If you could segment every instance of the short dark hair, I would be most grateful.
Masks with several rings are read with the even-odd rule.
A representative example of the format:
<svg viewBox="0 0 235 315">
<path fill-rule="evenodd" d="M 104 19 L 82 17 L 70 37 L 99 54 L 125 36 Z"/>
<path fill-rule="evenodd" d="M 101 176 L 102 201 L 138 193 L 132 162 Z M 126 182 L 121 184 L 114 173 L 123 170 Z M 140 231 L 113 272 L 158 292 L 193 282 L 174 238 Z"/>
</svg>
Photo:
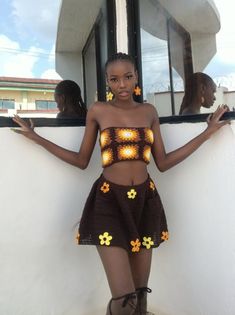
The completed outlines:
<svg viewBox="0 0 235 315">
<path fill-rule="evenodd" d="M 125 53 L 119 52 L 114 54 L 109 57 L 105 64 L 105 71 L 106 71 L 109 64 L 116 61 L 126 61 L 130 62 L 134 67 L 136 71 L 136 66 L 134 58 L 130 55 L 129 55 Z"/>
<path fill-rule="evenodd" d="M 78 112 L 81 116 L 85 116 L 87 111 L 86 105 L 83 101 L 81 94 L 81 90 L 79 86 L 75 81 L 69 80 L 64 80 L 60 82 L 56 86 L 55 90 L 55 94 L 62 95 L 64 95 L 65 99 L 65 106 L 72 106 L 75 112 Z"/>
</svg>

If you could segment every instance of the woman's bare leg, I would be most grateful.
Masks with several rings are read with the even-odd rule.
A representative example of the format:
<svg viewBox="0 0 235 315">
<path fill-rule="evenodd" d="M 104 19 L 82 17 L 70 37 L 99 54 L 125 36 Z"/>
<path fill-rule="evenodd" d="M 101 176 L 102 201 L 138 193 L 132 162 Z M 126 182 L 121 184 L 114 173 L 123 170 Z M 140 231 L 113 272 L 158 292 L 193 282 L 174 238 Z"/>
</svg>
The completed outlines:
<svg viewBox="0 0 235 315">
<path fill-rule="evenodd" d="M 137 298 L 135 293 L 135 284 L 133 280 L 133 276 L 127 251 L 121 248 L 117 247 L 97 246 L 97 249 L 104 267 L 106 274 L 113 299 L 108 307 L 107 311 L 107 315 L 111 314 L 114 315 L 129 315 L 134 314 L 137 302 Z M 129 294 L 133 293 L 124 307 L 123 303 L 125 300 L 124 296 Z"/>
<path fill-rule="evenodd" d="M 142 315 L 147 314 L 147 297 L 148 289 L 147 289 L 151 266 L 152 256 L 152 250 L 150 249 L 140 249 L 142 250 L 138 253 L 134 253 L 130 255 L 130 261 L 132 272 L 134 282 L 136 290 L 138 297 L 138 304 L 135 315 L 140 314 Z"/>
</svg>

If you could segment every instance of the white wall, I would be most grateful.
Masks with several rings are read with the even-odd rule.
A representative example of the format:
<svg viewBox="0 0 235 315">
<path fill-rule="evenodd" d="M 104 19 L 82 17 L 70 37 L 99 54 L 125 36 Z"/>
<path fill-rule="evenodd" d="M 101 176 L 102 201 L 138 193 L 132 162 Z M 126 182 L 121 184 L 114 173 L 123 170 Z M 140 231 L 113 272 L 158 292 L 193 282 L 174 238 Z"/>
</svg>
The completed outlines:
<svg viewBox="0 0 235 315">
<path fill-rule="evenodd" d="M 216 101 L 215 101 L 213 106 L 209 108 L 205 108 L 201 107 L 201 113 L 210 113 L 214 111 L 215 111 L 218 106 L 223 104 L 227 104 L 231 111 L 234 106 L 235 108 L 235 91 L 230 91 L 229 92 L 227 88 L 220 86 L 222 87 L 218 87 L 215 95 L 216 97 Z M 158 111 L 159 116 L 171 116 L 171 105 L 170 92 L 158 92 L 160 93 L 155 92 L 157 93 L 148 94 L 148 100 L 153 104 L 154 104 Z M 174 93 L 175 103 L 175 114 L 178 115 L 184 94 L 184 92 L 176 92 Z"/>
<path fill-rule="evenodd" d="M 81 53 L 77 52 L 56 52 L 56 72 L 61 76 L 63 80 L 67 79 L 74 80 L 80 87 L 82 92 L 83 90 L 83 79 L 82 64 L 82 60 Z"/>
<path fill-rule="evenodd" d="M 100 154 L 97 146 L 89 166 L 85 172 L 68 165 L 54 157 L 35 144 L 6 128 L 0 128 L 0 159 L 2 167 L 0 181 L 1 200 L 0 225 L 0 268 L 1 272 L 0 291 L 0 315 L 104 315 L 105 305 L 110 296 L 102 267 L 94 247 L 77 246 L 74 240 L 75 232 L 74 225 L 81 215 L 82 208 L 92 182 L 102 172 L 99 164 Z M 160 315 L 234 315 L 235 303 L 234 297 L 235 287 L 235 217 L 234 206 L 235 184 L 235 122 L 226 127 L 208 141 L 193 155 L 176 167 L 163 174 L 156 171 L 154 165 L 150 164 L 150 172 L 155 180 L 165 207 L 170 233 L 170 240 L 154 251 L 151 279 L 149 285 L 153 290 L 149 302 L 150 309 Z M 181 145 L 204 129 L 205 123 L 186 124 L 166 124 L 161 127 L 167 150 L 171 150 Z M 83 133 L 83 127 L 51 128 L 38 128 L 39 133 L 61 145 L 74 150 L 78 149 Z"/>
</svg>

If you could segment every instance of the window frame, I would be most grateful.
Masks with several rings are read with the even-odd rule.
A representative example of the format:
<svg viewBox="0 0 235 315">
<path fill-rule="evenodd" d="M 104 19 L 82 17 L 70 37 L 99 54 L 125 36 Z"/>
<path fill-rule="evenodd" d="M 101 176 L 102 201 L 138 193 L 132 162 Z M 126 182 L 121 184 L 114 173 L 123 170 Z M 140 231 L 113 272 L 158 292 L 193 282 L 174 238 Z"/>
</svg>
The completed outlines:
<svg viewBox="0 0 235 315">
<path fill-rule="evenodd" d="M 15 102 L 16 104 L 15 99 L 9 99 L 1 98 L 0 101 L 0 109 L 2 110 L 15 109 Z M 4 103 L 3 105 L 4 102 L 13 102 L 14 104 L 13 103 L 14 107 L 13 108 L 5 107 L 3 107 Z"/>
<path fill-rule="evenodd" d="M 39 99 L 41 100 L 35 100 L 35 109 L 38 110 L 48 110 L 48 111 L 52 110 L 56 110 L 57 109 L 57 105 L 55 101 L 51 100 L 43 100 Z M 45 102 L 47 104 L 47 108 L 37 108 L 37 103 L 39 102 Z M 50 108 L 48 107 L 48 103 L 55 103 L 55 108 Z"/>
<path fill-rule="evenodd" d="M 102 6 L 94 24 L 89 34 L 86 42 L 82 51 L 83 78 L 84 94 L 84 99 L 87 104 L 87 98 L 86 75 L 85 56 L 90 44 L 93 39 L 95 40 L 96 69 L 97 89 L 97 97 L 98 101 L 106 101 L 106 82 L 104 74 L 105 69 L 105 65 L 101 58 L 102 52 L 102 48 L 100 44 L 101 40 L 100 39 L 101 34 L 100 30 L 102 21 L 103 22 L 105 18 L 107 22 L 106 32 L 107 38 L 107 56 L 109 57 L 117 51 L 116 36 L 116 9 L 115 0 L 105 0 L 103 6 Z"/>
</svg>

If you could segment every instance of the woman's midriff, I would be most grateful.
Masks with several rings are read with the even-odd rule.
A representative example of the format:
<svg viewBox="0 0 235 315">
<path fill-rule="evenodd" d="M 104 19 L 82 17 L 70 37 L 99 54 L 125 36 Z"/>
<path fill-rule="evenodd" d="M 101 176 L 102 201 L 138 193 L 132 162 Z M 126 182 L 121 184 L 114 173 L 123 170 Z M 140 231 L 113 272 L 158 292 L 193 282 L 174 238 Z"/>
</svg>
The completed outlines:
<svg viewBox="0 0 235 315">
<path fill-rule="evenodd" d="M 143 183 L 148 177 L 147 164 L 141 161 L 123 161 L 114 164 L 104 169 L 103 172 L 104 177 L 114 183 L 121 185 L 137 185 Z"/>
</svg>

